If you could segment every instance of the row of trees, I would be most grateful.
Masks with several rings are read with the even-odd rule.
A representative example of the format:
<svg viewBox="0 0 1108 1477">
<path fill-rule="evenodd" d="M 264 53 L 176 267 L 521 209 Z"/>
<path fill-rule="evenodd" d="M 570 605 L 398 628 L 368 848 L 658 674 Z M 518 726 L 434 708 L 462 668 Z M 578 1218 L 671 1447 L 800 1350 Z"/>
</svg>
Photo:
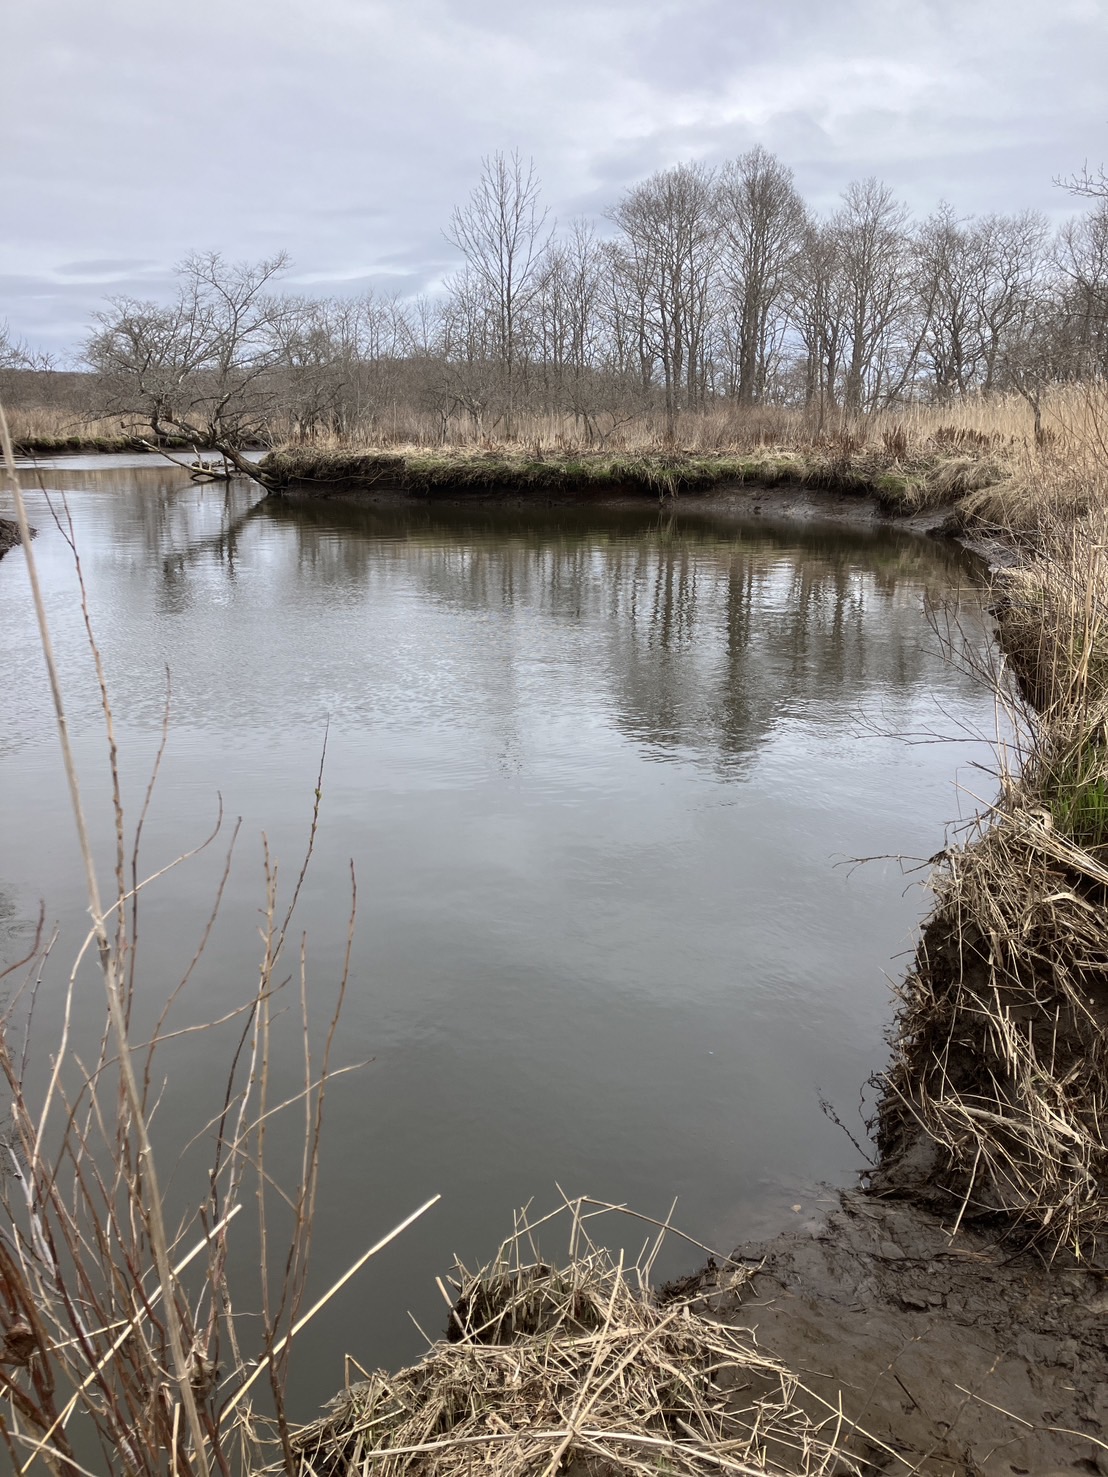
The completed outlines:
<svg viewBox="0 0 1108 1477">
<path fill-rule="evenodd" d="M 371 430 L 384 408 L 400 404 L 432 416 L 443 439 L 459 419 L 476 433 L 514 436 L 525 412 L 570 415 L 591 441 L 649 409 L 662 409 L 670 434 L 680 413 L 718 403 L 803 405 L 821 421 L 830 413 L 858 416 L 906 400 L 946 401 L 972 391 L 1020 390 L 1033 401 L 1051 380 L 1108 374 L 1108 199 L 1096 178 L 1073 182 L 1095 204 L 1054 232 L 1034 212 L 961 219 L 947 206 L 918 221 L 874 178 L 849 185 L 836 211 L 819 218 L 806 206 L 784 164 L 759 146 L 719 169 L 679 164 L 632 186 L 613 209 L 605 234 L 580 221 L 559 232 L 543 208 L 535 169 L 516 156 L 493 155 L 469 201 L 455 210 L 446 234 L 464 261 L 435 296 L 314 300 L 278 292 L 286 257 L 237 266 L 214 254 L 190 256 L 180 268 L 178 297 L 171 306 L 116 299 L 99 314 L 85 353 L 100 382 L 100 409 L 141 414 L 156 434 L 184 434 L 207 446 L 263 434 L 280 415 L 302 436 Z"/>
</svg>

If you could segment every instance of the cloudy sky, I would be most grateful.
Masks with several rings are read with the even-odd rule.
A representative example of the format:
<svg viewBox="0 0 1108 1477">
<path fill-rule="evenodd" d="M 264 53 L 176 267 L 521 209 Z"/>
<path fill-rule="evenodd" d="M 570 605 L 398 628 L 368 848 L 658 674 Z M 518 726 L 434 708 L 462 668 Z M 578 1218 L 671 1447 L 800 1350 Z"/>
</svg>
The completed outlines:
<svg viewBox="0 0 1108 1477">
<path fill-rule="evenodd" d="M 64 355 L 78 342 L 96 305 L 107 295 L 165 296 L 175 262 L 194 247 L 250 259 L 289 249 L 291 291 L 354 292 L 369 286 L 412 293 L 435 285 L 455 263 L 441 229 L 475 183 L 483 156 L 497 149 L 533 156 L 554 215 L 599 217 L 635 180 L 681 160 L 720 161 L 760 141 L 791 167 L 810 205 L 829 209 L 849 180 L 876 173 L 920 213 L 945 198 L 964 214 L 1035 207 L 1057 217 L 1077 207 L 1051 180 L 1108 156 L 1108 0 L 668 0 L 157 0 L 9 0 L 3 27 L 9 74 L 0 97 L 8 209 L 0 250 L 0 315 L 15 335 Z"/>
</svg>

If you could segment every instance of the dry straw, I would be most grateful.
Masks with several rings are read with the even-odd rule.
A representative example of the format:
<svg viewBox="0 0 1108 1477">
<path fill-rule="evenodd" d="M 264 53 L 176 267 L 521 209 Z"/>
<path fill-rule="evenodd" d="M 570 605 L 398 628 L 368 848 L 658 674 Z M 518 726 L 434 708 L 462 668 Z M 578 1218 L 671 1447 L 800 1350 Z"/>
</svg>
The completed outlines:
<svg viewBox="0 0 1108 1477">
<path fill-rule="evenodd" d="M 522 1216 L 490 1265 L 473 1274 L 459 1265 L 450 1304 L 448 1332 L 419 1363 L 394 1375 L 380 1372 L 340 1393 L 327 1415 L 294 1438 L 303 1477 L 392 1477 L 398 1473 L 453 1477 L 480 1472 L 495 1477 L 552 1477 L 563 1471 L 582 1477 L 618 1477 L 664 1473 L 679 1477 L 855 1473 L 865 1470 L 843 1451 L 855 1431 L 838 1410 L 804 1389 L 793 1373 L 758 1348 L 752 1333 L 717 1322 L 695 1299 L 657 1297 L 648 1285 L 664 1229 L 633 1265 L 593 1242 L 586 1225 L 594 1214 L 621 1208 L 575 1199 L 547 1220 L 569 1222 L 568 1256 L 548 1261 L 538 1248 L 535 1223 Z M 737 1290 L 755 1269 L 725 1260 L 720 1284 Z"/>
<path fill-rule="evenodd" d="M 1053 1254 L 1061 1248 L 1089 1260 L 1108 1246 L 1108 655 L 1108 516 L 1102 475 L 1084 494 L 1095 509 L 1079 519 L 1042 517 L 1015 570 L 999 581 L 997 612 L 1002 642 L 1026 703 L 1017 725 L 1024 736 L 1016 774 L 1005 775 L 1000 798 L 967 846 L 950 851 L 934 882 L 938 900 L 906 984 L 878 1137 L 888 1175 L 910 1193 L 934 1195 L 955 1216 L 999 1215 Z M 939 1151 L 933 1161 L 918 1158 L 920 1131 Z"/>
</svg>

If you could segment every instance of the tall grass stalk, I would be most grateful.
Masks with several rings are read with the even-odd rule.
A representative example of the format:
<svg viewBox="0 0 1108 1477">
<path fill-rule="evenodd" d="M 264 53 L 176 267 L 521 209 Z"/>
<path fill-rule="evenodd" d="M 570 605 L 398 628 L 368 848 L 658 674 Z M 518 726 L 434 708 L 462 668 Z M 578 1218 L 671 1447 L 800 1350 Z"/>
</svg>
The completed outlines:
<svg viewBox="0 0 1108 1477">
<path fill-rule="evenodd" d="M 147 887 L 195 853 L 186 853 L 145 880 L 139 868 L 139 843 L 168 732 L 168 717 L 129 853 L 115 727 L 76 549 L 76 570 L 107 735 L 115 837 L 114 896 L 104 900 L 86 818 L 56 662 L 8 426 L 0 409 L 6 484 L 19 522 L 87 889 L 90 926 L 63 987 L 61 1036 L 43 1087 L 32 1085 L 35 1004 L 46 981 L 53 940 L 35 939 L 27 985 L 0 1018 L 0 1068 L 11 1102 L 11 1125 L 0 1146 L 6 1172 L 0 1184 L 0 1402 L 0 1435 L 16 1472 L 80 1473 L 84 1446 L 97 1440 L 105 1471 L 144 1477 L 227 1477 L 273 1457 L 289 1474 L 297 1470 L 285 1389 L 294 1337 L 353 1273 L 353 1268 L 302 1316 L 317 1198 L 325 1091 L 342 1069 L 331 1066 L 338 1021 L 349 976 L 357 897 L 353 866 L 345 952 L 321 1036 L 309 1004 L 307 946 L 291 929 L 316 840 L 322 795 L 323 759 L 302 863 L 285 901 L 278 864 L 265 846 L 260 964 L 252 989 L 217 1020 L 176 1028 L 171 1016 L 210 938 L 231 863 L 234 835 L 198 949 L 150 1027 L 139 960 L 139 901 Z M 161 1165 L 166 1130 L 151 1127 L 165 1089 L 164 1054 L 196 1036 L 229 1054 L 225 1089 L 196 1135 L 186 1135 L 172 1174 L 180 1179 L 170 1201 Z M 90 953 L 97 959 L 107 1015 L 91 1062 L 81 1056 L 71 1028 Z M 296 999 L 288 1020 L 301 1045 L 301 1085 L 282 1101 L 273 1088 L 278 1004 L 290 992 Z M 253 1243 L 260 1265 L 257 1313 L 229 1272 L 232 1235 L 241 1236 L 240 1210 L 253 1202 L 257 1217 Z M 275 1177 L 269 1141 L 276 1120 L 295 1106 L 303 1116 L 295 1184 L 283 1185 Z M 250 1391 L 264 1374 L 270 1415 L 264 1423 L 251 1406 Z M 373 1245 L 356 1267 L 394 1239 L 400 1226 Z M 16 1010 L 22 1006 L 28 1034 L 19 1046 Z M 436 1202 L 430 1200 L 402 1224 L 409 1224 Z M 197 1145 L 210 1148 L 202 1167 Z"/>
</svg>

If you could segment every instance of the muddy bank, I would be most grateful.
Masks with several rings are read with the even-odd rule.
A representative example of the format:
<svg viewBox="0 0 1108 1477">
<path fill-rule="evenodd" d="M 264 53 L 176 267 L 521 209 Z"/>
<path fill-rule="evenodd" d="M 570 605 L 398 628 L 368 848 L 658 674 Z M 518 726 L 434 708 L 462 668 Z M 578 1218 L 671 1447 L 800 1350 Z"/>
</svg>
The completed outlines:
<svg viewBox="0 0 1108 1477">
<path fill-rule="evenodd" d="M 723 483 L 662 502 L 667 511 L 733 514 L 746 518 L 764 515 L 804 521 L 823 518 L 868 527 L 887 522 L 926 533 L 938 531 L 951 520 L 949 509 L 898 509 L 863 491 L 851 493 L 793 483 Z M 535 491 L 511 485 L 465 489 L 445 486 L 429 498 L 390 481 L 371 484 L 338 483 L 321 486 L 295 481 L 272 496 L 291 503 L 340 502 L 364 506 L 403 507 L 418 501 L 438 507 L 502 507 L 514 509 L 586 507 L 639 509 L 659 502 L 657 496 L 625 484 L 613 484 L 601 490 L 595 488 L 586 494 L 561 487 Z"/>
<path fill-rule="evenodd" d="M 735 1258 L 760 1265 L 751 1282 L 738 1286 L 730 1269 L 713 1267 L 661 1293 L 696 1298 L 693 1310 L 754 1334 L 760 1350 L 783 1361 L 806 1385 L 796 1399 L 817 1418 L 825 1401 L 867 1434 L 843 1434 L 841 1448 L 876 1473 L 916 1471 L 932 1477 L 1007 1477 L 1011 1474 L 1108 1473 L 1108 1270 L 1057 1260 L 1051 1267 L 997 1235 L 970 1229 L 949 1235 L 957 1207 L 944 1219 L 904 1203 L 851 1191 L 835 1197 L 819 1217 L 793 1233 L 736 1249 Z"/>
<path fill-rule="evenodd" d="M 21 543 L 18 526 L 14 521 L 0 517 L 0 558 L 12 548 Z"/>
<path fill-rule="evenodd" d="M 297 1433 L 293 1446 L 315 1477 L 364 1477 L 365 1472 L 465 1477 L 477 1470 L 499 1477 L 643 1477 L 663 1470 L 677 1477 L 718 1477 L 718 1473 L 851 1477 L 917 1473 L 924 1477 L 1030 1477 L 1108 1471 L 1108 1345 L 1102 1332 L 1108 1303 L 1108 1273 L 1059 1259 L 1052 1267 L 979 1228 L 953 1236 L 944 1220 L 902 1203 L 849 1191 L 829 1196 L 820 1214 L 796 1232 L 743 1246 L 697 1274 L 649 1292 L 647 1254 L 633 1265 L 592 1243 L 586 1226 L 599 1201 L 566 1202 L 573 1221 L 569 1261 L 546 1260 L 532 1233 L 550 1234 L 549 1216 L 522 1226 L 481 1273 L 458 1272 L 448 1328 L 420 1362 L 393 1375 L 379 1372 L 342 1390 L 319 1421 Z"/>
</svg>

